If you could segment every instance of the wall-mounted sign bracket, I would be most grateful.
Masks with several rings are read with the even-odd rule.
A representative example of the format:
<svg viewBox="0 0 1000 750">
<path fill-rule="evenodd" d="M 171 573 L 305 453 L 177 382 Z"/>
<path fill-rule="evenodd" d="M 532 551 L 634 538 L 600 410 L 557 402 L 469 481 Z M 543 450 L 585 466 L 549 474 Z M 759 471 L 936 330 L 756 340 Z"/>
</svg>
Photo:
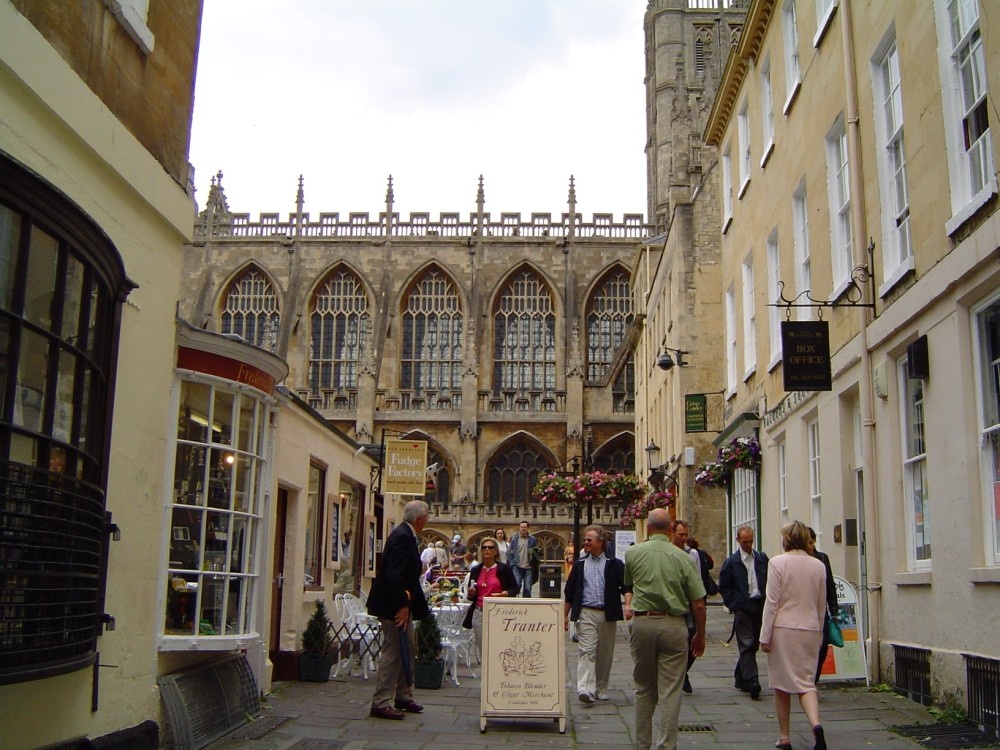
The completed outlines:
<svg viewBox="0 0 1000 750">
<path fill-rule="evenodd" d="M 867 248 L 868 264 L 854 267 L 851 272 L 848 286 L 842 294 L 833 300 L 817 300 L 811 296 L 811 290 L 805 290 L 792 299 L 786 298 L 783 293 L 785 283 L 778 280 L 779 298 L 777 302 L 767 304 L 769 306 L 786 308 L 786 318 L 791 319 L 791 308 L 820 308 L 819 316 L 822 320 L 822 308 L 865 308 L 875 310 L 875 284 L 872 272 L 875 242 L 871 238 Z M 865 283 L 868 287 L 868 298 L 872 302 L 865 302 Z M 808 301 L 798 302 L 804 297 Z"/>
</svg>

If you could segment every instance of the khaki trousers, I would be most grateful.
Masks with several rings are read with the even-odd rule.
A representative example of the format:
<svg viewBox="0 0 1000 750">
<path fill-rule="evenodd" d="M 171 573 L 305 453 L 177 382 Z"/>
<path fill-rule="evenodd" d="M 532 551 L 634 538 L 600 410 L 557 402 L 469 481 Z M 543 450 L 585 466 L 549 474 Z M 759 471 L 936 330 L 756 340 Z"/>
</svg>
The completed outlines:
<svg viewBox="0 0 1000 750">
<path fill-rule="evenodd" d="M 630 627 L 630 650 L 634 662 L 636 750 L 675 750 L 677 746 L 678 723 L 681 701 L 681 693 L 688 653 L 687 628 L 683 616 L 643 616 L 633 618 Z M 659 738 L 654 746 L 652 736 L 652 718 L 659 704 L 661 712 Z"/>
<path fill-rule="evenodd" d="M 609 687 L 609 679 L 615 647 L 616 623 L 606 621 L 603 610 L 581 608 L 576 627 L 579 649 L 579 657 L 577 670 L 577 693 L 590 693 L 596 695 L 606 695 Z"/>
<path fill-rule="evenodd" d="M 372 707 L 381 708 L 392 705 L 394 700 L 406 701 L 412 698 L 412 685 L 407 681 L 402 662 L 400 632 L 396 627 L 393 619 L 380 619 L 382 637 L 375 692 L 372 703 Z M 412 677 L 415 660 L 415 635 L 411 619 L 407 632 L 410 661 L 410 673 Z"/>
</svg>

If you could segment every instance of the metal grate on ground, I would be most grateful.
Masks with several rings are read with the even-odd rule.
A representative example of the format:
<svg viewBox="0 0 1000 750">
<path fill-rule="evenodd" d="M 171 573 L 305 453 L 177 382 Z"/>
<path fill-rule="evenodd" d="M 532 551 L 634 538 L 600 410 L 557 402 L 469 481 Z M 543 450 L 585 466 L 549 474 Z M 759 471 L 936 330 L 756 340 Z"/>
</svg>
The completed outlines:
<svg viewBox="0 0 1000 750">
<path fill-rule="evenodd" d="M 678 727 L 678 732 L 699 733 L 708 733 L 716 731 L 714 725 L 708 724 L 680 724 Z"/>
<path fill-rule="evenodd" d="M 970 725 L 908 725 L 893 727 L 893 731 L 903 736 L 910 738 L 922 746 L 934 750 L 954 750 L 964 748 L 995 748 L 1000 747 L 1000 743 L 993 737 L 981 731 L 977 727 Z"/>
</svg>

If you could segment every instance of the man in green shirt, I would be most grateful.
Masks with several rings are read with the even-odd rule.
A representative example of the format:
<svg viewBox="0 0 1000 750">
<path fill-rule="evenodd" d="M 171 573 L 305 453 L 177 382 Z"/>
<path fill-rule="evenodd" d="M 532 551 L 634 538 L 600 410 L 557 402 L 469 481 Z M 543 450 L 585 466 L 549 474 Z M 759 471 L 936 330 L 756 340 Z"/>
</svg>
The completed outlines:
<svg viewBox="0 0 1000 750">
<path fill-rule="evenodd" d="M 706 592 L 699 572 L 691 563 L 690 557 L 668 540 L 670 518 L 667 509 L 655 509 L 649 513 L 646 522 L 648 540 L 627 549 L 625 555 L 625 585 L 632 593 L 625 593 L 624 617 L 630 621 L 630 650 L 634 661 L 636 750 L 675 750 L 682 688 L 688 654 L 688 633 L 684 617 L 689 611 L 694 619 L 696 631 L 689 647 L 696 658 L 704 654 L 706 617 L 705 602 Z M 654 747 L 652 736 L 652 717 L 661 699 L 663 703 L 659 739 Z"/>
</svg>

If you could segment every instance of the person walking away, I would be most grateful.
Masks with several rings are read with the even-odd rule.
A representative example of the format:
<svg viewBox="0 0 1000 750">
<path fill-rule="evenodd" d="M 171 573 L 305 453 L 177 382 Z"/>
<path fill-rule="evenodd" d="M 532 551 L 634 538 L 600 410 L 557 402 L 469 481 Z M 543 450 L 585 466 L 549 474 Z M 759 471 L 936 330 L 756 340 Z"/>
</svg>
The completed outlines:
<svg viewBox="0 0 1000 750">
<path fill-rule="evenodd" d="M 762 649 L 767 656 L 770 686 L 775 692 L 775 706 L 780 736 L 775 746 L 781 750 L 791 750 L 790 731 L 790 695 L 796 694 L 812 728 L 815 740 L 814 750 L 826 750 L 827 746 L 820 719 L 818 699 L 814 677 L 816 656 L 821 642 L 826 606 L 826 571 L 823 563 L 808 553 L 809 536 L 807 527 L 798 520 L 781 529 L 784 553 L 769 561 L 769 575 L 760 640 Z"/>
<path fill-rule="evenodd" d="M 811 527 L 807 527 L 810 539 L 807 550 L 811 555 L 823 563 L 826 570 L 826 587 L 827 617 L 836 617 L 839 613 L 839 606 L 837 594 L 837 588 L 834 578 L 829 556 L 815 548 L 817 536 L 815 530 Z M 830 644 L 825 625 L 822 630 L 822 638 L 816 670 L 815 681 L 818 685 Z"/>
<path fill-rule="evenodd" d="M 466 570 L 466 566 L 465 556 L 467 552 L 467 548 L 462 539 L 461 535 L 455 533 L 450 548 L 450 568 L 453 570 Z"/>
<path fill-rule="evenodd" d="M 472 565 L 469 574 L 469 580 L 466 590 L 468 599 L 471 603 L 462 626 L 473 629 L 476 646 L 476 652 L 481 662 L 483 600 L 490 596 L 517 597 L 518 586 L 510 567 L 499 561 L 497 540 L 488 538 L 480 544 L 479 551 L 481 561 Z"/>
<path fill-rule="evenodd" d="M 673 524 L 671 540 L 676 546 L 688 555 L 700 576 L 701 572 L 701 563 L 697 551 L 688 545 L 690 527 L 686 521 L 678 519 Z M 685 616 L 685 621 L 688 631 L 688 641 L 689 647 L 687 664 L 682 688 L 683 692 L 689 694 L 693 693 L 693 688 L 690 682 L 689 673 L 691 667 L 696 659 L 690 647 L 695 631 L 693 616 L 690 612 Z"/>
<path fill-rule="evenodd" d="M 431 568 L 437 560 L 436 549 L 434 542 L 428 542 L 423 551 L 421 552 L 420 559 L 422 566 L 422 573 L 424 573 Z"/>
<path fill-rule="evenodd" d="M 605 553 L 605 531 L 600 525 L 589 525 L 584 531 L 583 546 L 587 556 L 574 562 L 564 589 L 564 629 L 568 631 L 571 621 L 576 623 L 576 634 L 579 647 L 579 657 L 577 669 L 577 688 L 579 700 L 590 705 L 596 700 L 608 700 L 610 673 L 614 655 L 617 622 L 624 619 L 622 596 L 632 590 L 624 584 L 624 564 L 621 560 L 607 557 Z"/>
<path fill-rule="evenodd" d="M 519 532 L 510 542 L 507 561 L 511 568 L 521 591 L 521 597 L 531 597 L 533 561 L 537 558 L 538 548 L 537 539 L 529 533 L 529 522 L 521 521 L 519 525 Z"/>
<path fill-rule="evenodd" d="M 498 545 L 497 560 L 502 563 L 506 564 L 509 545 L 505 531 L 503 528 L 497 528 L 494 533 L 494 537 L 496 540 Z"/>
<path fill-rule="evenodd" d="M 761 692 L 756 655 L 759 648 L 761 624 L 767 580 L 768 556 L 753 548 L 755 536 L 753 529 L 745 524 L 737 529 L 736 540 L 739 548 L 724 561 L 720 573 L 718 586 L 725 605 L 734 615 L 733 631 L 740 652 L 734 672 L 735 688 L 749 693 L 752 699 L 757 700 Z"/>
<path fill-rule="evenodd" d="M 692 611 L 696 629 L 690 648 L 697 658 L 704 653 L 706 616 L 703 584 L 689 557 L 669 541 L 670 516 L 665 508 L 651 510 L 646 521 L 649 540 L 629 547 L 625 553 L 625 586 L 632 590 L 625 593 L 624 616 L 631 621 L 629 639 L 630 649 L 634 663 L 636 750 L 650 750 L 652 746 L 652 722 L 657 706 L 662 705 L 657 750 L 676 750 L 681 691 L 688 651 L 684 614 Z"/>
<path fill-rule="evenodd" d="M 441 571 L 447 570 L 449 560 L 449 556 L 443 540 L 439 540 L 435 542 L 435 550 L 437 558 L 437 563 Z"/>
<path fill-rule="evenodd" d="M 401 720 L 405 716 L 404 712 L 421 713 L 424 707 L 412 698 L 412 680 L 414 657 L 413 620 L 428 616 L 429 608 L 420 583 L 421 566 L 417 540 L 428 519 L 429 507 L 424 501 L 414 500 L 404 505 L 403 520 L 389 535 L 384 546 L 379 567 L 368 598 L 367 612 L 380 619 L 382 638 L 375 691 L 370 710 L 370 716 L 375 718 Z"/>
</svg>

